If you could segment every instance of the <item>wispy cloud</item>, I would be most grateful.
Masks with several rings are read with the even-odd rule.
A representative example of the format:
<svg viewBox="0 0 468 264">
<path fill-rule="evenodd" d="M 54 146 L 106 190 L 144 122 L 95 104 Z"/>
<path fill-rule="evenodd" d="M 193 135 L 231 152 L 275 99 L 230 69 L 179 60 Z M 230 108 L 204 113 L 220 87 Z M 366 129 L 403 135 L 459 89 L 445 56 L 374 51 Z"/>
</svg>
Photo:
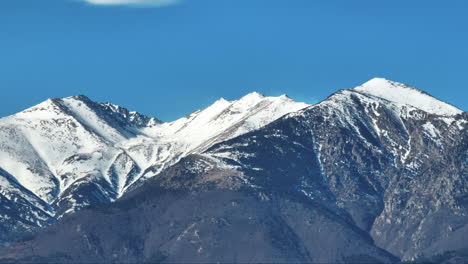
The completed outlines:
<svg viewBox="0 0 468 264">
<path fill-rule="evenodd" d="M 160 7 L 175 4 L 180 2 L 180 0 L 83 0 L 89 4 L 106 6 L 117 5 L 121 5 L 147 7 Z"/>
</svg>

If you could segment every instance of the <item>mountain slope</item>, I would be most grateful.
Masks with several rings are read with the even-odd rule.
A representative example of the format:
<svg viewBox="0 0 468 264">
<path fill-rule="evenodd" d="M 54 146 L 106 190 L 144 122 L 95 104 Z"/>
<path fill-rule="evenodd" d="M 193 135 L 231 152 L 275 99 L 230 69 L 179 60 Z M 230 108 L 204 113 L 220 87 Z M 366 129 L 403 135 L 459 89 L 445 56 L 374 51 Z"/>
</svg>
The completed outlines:
<svg viewBox="0 0 468 264">
<path fill-rule="evenodd" d="M 0 119 L 0 167 L 8 175 L 10 180 L 1 182 L 2 191 L 10 189 L 13 181 L 18 187 L 17 195 L 23 199 L 34 200 L 33 207 L 37 204 L 37 199 L 48 206 L 47 212 L 50 218 L 47 223 L 90 205 L 115 201 L 131 186 L 155 176 L 163 169 L 190 153 L 196 153 L 215 143 L 263 126 L 285 114 L 306 107 L 306 104 L 296 102 L 286 97 L 266 97 L 256 93 L 252 93 L 238 100 L 231 102 L 220 100 L 206 109 L 199 111 L 187 117 L 168 123 L 157 120 L 109 103 L 97 103 L 84 96 L 51 99 L 15 115 Z M 21 203 L 4 218 L 16 217 L 16 211 L 23 211 Z M 28 229 L 34 229 L 43 225 L 31 221 Z M 5 224 L 4 229 L 14 229 L 15 224 Z M 34 208 L 33 210 L 45 210 L 42 208 Z"/>
<path fill-rule="evenodd" d="M 12 176 L 2 169 L 0 167 L 0 246 L 4 246 L 5 242 L 17 240 L 18 234 L 27 233 L 30 229 L 31 226 L 40 227 L 44 227 L 54 222 L 53 211 L 49 205 L 20 185 Z"/>
<path fill-rule="evenodd" d="M 153 186 L 150 191 L 135 193 L 112 204 L 107 208 L 85 209 L 73 215 L 66 217 L 56 225 L 36 235 L 34 242 L 17 243 L 14 247 L 0 253 L 3 263 L 9 259 L 16 262 L 27 261 L 72 263 L 81 262 L 151 262 L 184 263 L 191 262 L 210 263 L 214 262 L 229 263 L 268 263 L 275 262 L 336 263 L 359 262 L 364 261 L 370 263 L 391 263 L 397 261 L 393 256 L 374 246 L 369 236 L 309 200 L 299 197 L 277 197 L 266 200 L 257 196 L 249 190 L 209 189 L 202 190 L 195 188 L 188 192 L 183 189 L 163 189 Z M 187 175 L 177 173 L 177 166 L 162 173 L 166 177 L 186 177 Z M 184 170 L 187 161 L 184 157 L 180 169 Z"/>
</svg>

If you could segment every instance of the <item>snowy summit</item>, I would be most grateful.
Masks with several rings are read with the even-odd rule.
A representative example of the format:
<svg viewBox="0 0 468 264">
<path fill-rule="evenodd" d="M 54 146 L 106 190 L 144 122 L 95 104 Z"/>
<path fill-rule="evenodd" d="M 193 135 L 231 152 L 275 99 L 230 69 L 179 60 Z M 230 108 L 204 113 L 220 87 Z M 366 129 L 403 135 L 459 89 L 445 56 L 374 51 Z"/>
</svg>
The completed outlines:
<svg viewBox="0 0 468 264">
<path fill-rule="evenodd" d="M 350 89 L 352 90 L 373 96 L 379 97 L 392 102 L 403 105 L 410 105 L 431 114 L 442 115 L 446 115 L 448 116 L 462 113 L 463 111 L 449 104 L 439 100 L 426 93 L 415 88 L 404 84 L 388 80 L 384 78 L 374 78 L 356 88 Z"/>
</svg>

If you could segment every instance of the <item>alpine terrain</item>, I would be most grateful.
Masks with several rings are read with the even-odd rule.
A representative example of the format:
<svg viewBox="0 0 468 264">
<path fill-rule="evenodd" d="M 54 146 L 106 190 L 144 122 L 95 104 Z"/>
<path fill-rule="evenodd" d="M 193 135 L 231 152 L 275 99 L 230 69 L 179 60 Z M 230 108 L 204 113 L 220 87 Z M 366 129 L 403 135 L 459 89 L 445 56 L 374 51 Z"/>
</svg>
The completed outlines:
<svg viewBox="0 0 468 264">
<path fill-rule="evenodd" d="M 0 119 L 0 240 L 3 244 L 0 259 L 4 262 L 296 262 L 323 263 L 392 263 L 400 261 L 467 261 L 468 210 L 468 114 L 414 87 L 380 78 L 375 78 L 355 88 L 338 91 L 322 102 L 312 105 L 296 102 L 286 96 L 268 97 L 254 92 L 232 102 L 221 99 L 207 108 L 175 121 L 166 123 L 109 103 L 97 103 L 84 96 L 49 100 L 15 115 Z"/>
</svg>

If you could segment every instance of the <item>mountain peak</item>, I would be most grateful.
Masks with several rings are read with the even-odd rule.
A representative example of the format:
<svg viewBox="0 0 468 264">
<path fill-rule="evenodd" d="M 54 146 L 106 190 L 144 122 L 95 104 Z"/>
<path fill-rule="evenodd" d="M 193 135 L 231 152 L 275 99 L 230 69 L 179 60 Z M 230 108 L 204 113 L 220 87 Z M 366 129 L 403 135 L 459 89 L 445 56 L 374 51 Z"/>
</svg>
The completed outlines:
<svg viewBox="0 0 468 264">
<path fill-rule="evenodd" d="M 229 101 L 222 97 L 220 97 L 216 102 L 227 103 L 231 102 Z"/>
<path fill-rule="evenodd" d="M 277 98 L 284 100 L 290 100 L 294 101 L 294 99 L 293 99 L 286 94 L 283 94 L 281 95 Z"/>
<path fill-rule="evenodd" d="M 350 89 L 350 90 L 384 99 L 402 105 L 409 105 L 417 108 L 429 113 L 439 115 L 455 115 L 463 112 L 463 111 L 449 104 L 435 98 L 427 93 L 416 88 L 405 84 L 396 82 L 382 78 L 374 78 L 355 88 Z"/>
<path fill-rule="evenodd" d="M 379 77 L 374 77 L 362 85 L 363 86 L 367 86 L 384 85 L 388 85 L 392 83 L 394 81 L 389 80 L 385 78 Z"/>
<path fill-rule="evenodd" d="M 150 127 L 162 123 L 158 118 L 150 117 L 135 111 L 130 111 L 126 108 L 108 102 L 102 103 L 96 102 L 84 95 L 77 95 L 61 98 L 50 98 L 38 104 L 11 116 L 11 118 L 19 117 L 29 119 L 52 119 L 61 117 L 62 118 L 70 115 L 76 117 L 82 121 L 93 116 L 98 119 L 105 119 L 111 122 L 121 122 L 122 125 L 133 125 L 137 127 Z"/>
<path fill-rule="evenodd" d="M 254 92 L 256 91 L 249 93 L 242 97 L 241 99 L 248 98 L 262 98 L 266 97 L 265 95 L 258 92 Z"/>
<path fill-rule="evenodd" d="M 375 77 L 352 90 L 355 90 L 373 95 L 378 93 L 382 94 L 383 92 L 394 93 L 398 92 L 411 90 L 426 94 L 425 92 L 414 87 L 410 86 L 406 84 L 379 77 Z"/>
</svg>

